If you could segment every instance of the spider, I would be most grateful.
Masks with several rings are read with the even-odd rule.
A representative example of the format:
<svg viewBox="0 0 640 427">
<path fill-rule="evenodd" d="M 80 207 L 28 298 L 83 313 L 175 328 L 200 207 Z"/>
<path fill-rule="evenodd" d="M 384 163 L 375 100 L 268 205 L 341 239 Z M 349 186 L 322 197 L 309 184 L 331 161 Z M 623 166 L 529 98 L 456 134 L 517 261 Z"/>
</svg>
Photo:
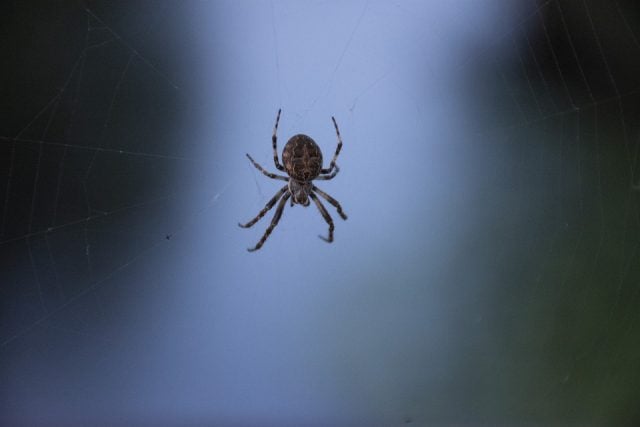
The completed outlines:
<svg viewBox="0 0 640 427">
<path fill-rule="evenodd" d="M 282 156 L 283 166 L 278 159 L 277 146 L 277 131 L 281 110 L 279 108 L 274 128 L 272 138 L 273 153 L 275 166 L 278 170 L 286 172 L 288 176 L 283 176 L 268 172 L 261 166 L 247 153 L 246 156 L 257 169 L 269 178 L 286 181 L 287 185 L 283 186 L 258 214 L 255 218 L 245 224 L 237 224 L 244 229 L 252 226 L 258 221 L 280 200 L 270 224 L 256 246 L 248 249 L 249 253 L 261 248 L 281 218 L 286 202 L 290 199 L 290 205 L 299 204 L 305 207 L 310 204 L 309 197 L 314 202 L 329 227 L 328 237 L 318 236 L 330 244 L 333 240 L 334 223 L 330 215 L 317 196 L 316 193 L 334 206 L 343 220 L 347 220 L 347 215 L 343 211 L 339 202 L 313 184 L 312 180 L 329 180 L 335 177 L 339 171 L 336 161 L 342 147 L 342 142 L 338 126 L 334 117 L 331 117 L 336 131 L 338 142 L 336 150 L 328 168 L 322 168 L 322 154 L 319 147 L 312 138 L 303 134 L 297 134 L 290 138 L 283 149 Z"/>
</svg>

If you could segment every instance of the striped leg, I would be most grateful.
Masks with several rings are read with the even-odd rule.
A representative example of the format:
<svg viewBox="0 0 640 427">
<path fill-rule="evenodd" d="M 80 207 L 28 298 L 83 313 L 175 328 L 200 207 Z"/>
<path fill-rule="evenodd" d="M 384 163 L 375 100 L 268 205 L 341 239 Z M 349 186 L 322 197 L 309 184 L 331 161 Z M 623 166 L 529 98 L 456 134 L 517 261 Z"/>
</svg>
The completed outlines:
<svg viewBox="0 0 640 427">
<path fill-rule="evenodd" d="M 261 248 L 275 227 L 278 223 L 282 215 L 285 206 L 287 201 L 291 195 L 291 193 L 287 191 L 280 201 L 278 205 L 275 213 L 271 223 L 260 240 L 254 248 L 248 248 L 247 251 L 251 252 L 255 251 Z"/>
<path fill-rule="evenodd" d="M 270 178 L 275 179 L 286 181 L 290 180 L 286 177 L 274 174 L 267 171 L 261 166 L 256 162 L 255 162 L 251 156 L 247 153 L 246 155 L 248 158 L 257 169 L 265 175 Z"/>
<path fill-rule="evenodd" d="M 259 213 L 254 219 L 245 224 L 238 223 L 239 226 L 243 228 L 249 228 L 262 218 L 275 204 L 278 200 L 287 190 L 289 186 L 283 186 L 276 194 L 266 205 Z"/>
<path fill-rule="evenodd" d="M 275 165 L 277 169 L 281 171 L 285 171 L 284 167 L 280 164 L 278 157 L 277 148 L 277 132 L 281 111 L 279 108 L 272 136 L 272 141 L 274 160 Z"/>
<path fill-rule="evenodd" d="M 338 213 L 344 221 L 347 219 L 347 216 L 343 211 L 339 202 L 329 195 L 314 185 L 312 188 L 313 190 L 335 207 Z"/>
<path fill-rule="evenodd" d="M 338 144 L 335 152 L 330 164 L 329 168 L 323 169 L 321 171 L 322 174 L 325 174 L 331 172 L 336 165 L 336 161 L 342 147 L 342 141 L 338 126 L 334 117 L 332 115 L 332 120 L 336 131 L 338 142 Z"/>
<path fill-rule="evenodd" d="M 334 170 L 331 174 L 325 175 L 320 175 L 314 179 L 318 180 L 330 180 L 334 178 L 339 172 L 340 170 L 337 164 L 334 164 Z"/>
<path fill-rule="evenodd" d="M 330 215 L 315 194 L 311 192 L 309 195 L 315 203 L 318 209 L 329 226 L 329 230 L 328 239 L 320 235 L 318 237 L 325 241 L 329 243 L 333 242 L 333 238 L 334 224 L 332 219 Z"/>
</svg>

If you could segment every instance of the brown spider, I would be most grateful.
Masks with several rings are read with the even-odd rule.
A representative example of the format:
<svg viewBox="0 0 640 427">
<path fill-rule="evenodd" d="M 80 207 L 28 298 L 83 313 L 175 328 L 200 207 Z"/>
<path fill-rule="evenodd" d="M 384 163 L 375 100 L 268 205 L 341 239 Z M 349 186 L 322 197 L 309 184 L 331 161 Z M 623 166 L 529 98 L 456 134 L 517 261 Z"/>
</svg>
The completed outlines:
<svg viewBox="0 0 640 427">
<path fill-rule="evenodd" d="M 337 148 L 328 169 L 322 168 L 322 154 L 318 145 L 309 136 L 302 134 L 295 135 L 289 139 L 283 150 L 282 156 L 284 167 L 279 161 L 277 151 L 277 131 L 281 110 L 279 110 L 273 132 L 272 141 L 275 167 L 279 170 L 288 173 L 287 177 L 268 172 L 264 169 L 247 154 L 246 155 L 255 167 L 262 173 L 270 178 L 288 182 L 288 184 L 281 188 L 259 213 L 256 217 L 244 225 L 239 223 L 240 227 L 249 228 L 259 220 L 280 200 L 270 225 L 254 248 L 248 248 L 250 252 L 260 249 L 278 223 L 288 199 L 291 198 L 291 206 L 298 204 L 306 207 L 310 204 L 309 197 L 313 200 L 329 227 L 328 238 L 318 236 L 330 244 L 333 240 L 334 224 L 332 218 L 316 195 L 317 193 L 337 209 L 338 214 L 346 221 L 347 217 L 338 202 L 313 184 L 312 180 L 329 180 L 335 177 L 339 171 L 336 161 L 342 147 L 342 141 L 335 118 L 332 117 L 338 140 Z"/>
</svg>

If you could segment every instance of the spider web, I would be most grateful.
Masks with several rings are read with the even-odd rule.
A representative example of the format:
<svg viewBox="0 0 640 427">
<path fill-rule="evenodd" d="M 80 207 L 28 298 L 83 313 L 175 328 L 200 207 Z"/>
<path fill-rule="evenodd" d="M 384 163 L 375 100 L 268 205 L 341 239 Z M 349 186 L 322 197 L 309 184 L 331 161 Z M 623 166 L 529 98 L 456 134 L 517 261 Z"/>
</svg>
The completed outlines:
<svg viewBox="0 0 640 427">
<path fill-rule="evenodd" d="M 101 285 L 180 232 L 187 221 L 153 212 L 175 209 L 186 190 L 180 180 L 187 178 L 185 173 L 177 177 L 178 186 L 171 182 L 180 167 L 186 163 L 195 177 L 205 160 L 173 154 L 165 128 L 159 122 L 175 116 L 188 106 L 181 89 L 165 74 L 89 8 L 77 7 L 52 14 L 76 23 L 72 36 L 83 43 L 72 51 L 79 55 L 67 62 L 60 61 L 53 87 L 39 87 L 33 96 L 42 106 L 36 114 L 25 120 L 33 104 L 19 104 L 1 136 L 4 177 L 0 241 L 3 252 L 5 292 L 18 300 L 6 300 L 3 347 L 65 310 L 88 294 L 95 294 Z M 138 111 L 135 120 L 127 120 L 122 105 L 142 99 L 149 104 L 152 92 L 165 110 L 155 111 L 147 105 Z M 209 209 L 223 193 L 219 190 L 206 198 L 202 209 Z M 134 35 L 140 40 L 157 25 L 152 17 L 144 30 Z M 9 102 L 23 97 L 20 85 L 9 92 Z M 132 247 L 122 246 L 122 236 L 135 235 L 136 244 Z M 57 28 L 49 26 L 38 29 L 56 35 Z M 30 269 L 30 279 L 25 282 L 21 270 Z M 41 17 L 34 13 L 29 17 L 36 20 Z M 150 179 L 155 181 L 152 186 L 145 182 Z M 155 129 L 147 131 L 152 122 Z"/>
<path fill-rule="evenodd" d="M 416 68 L 424 79 L 447 82 L 444 69 L 419 50 L 430 41 L 447 39 L 443 26 L 422 16 L 419 3 L 360 1 L 348 15 L 335 14 L 331 6 L 314 5 L 336 20 L 341 39 L 326 64 L 305 92 L 294 79 L 290 27 L 300 7 L 272 1 L 265 10 L 273 70 L 264 80 L 284 109 L 281 142 L 295 130 L 324 128 L 329 142 L 332 129 L 314 118 L 336 114 L 345 139 L 339 196 L 351 218 L 336 234 L 349 244 L 335 253 L 353 264 L 350 270 L 334 258 L 325 258 L 341 275 L 328 273 L 341 288 L 339 302 L 323 293 L 298 301 L 326 323 L 336 322 L 326 347 L 341 343 L 350 372 L 359 378 L 344 388 L 366 397 L 350 399 L 354 411 L 332 414 L 342 421 L 360 417 L 381 423 L 598 421 L 628 423 L 639 416 L 634 404 L 640 382 L 637 372 L 640 287 L 640 47 L 639 14 L 633 3 L 549 0 L 523 3 L 499 36 L 452 57 L 451 77 L 468 83 L 444 89 L 417 82 L 406 70 Z M 194 131 L 205 114 L 215 118 L 219 107 L 209 110 L 186 72 L 168 58 L 190 59 L 179 52 L 190 39 L 167 30 L 186 22 L 170 1 L 151 8 L 138 2 L 126 10 L 94 3 L 38 10 L 29 6 L 12 6 L 10 68 L 3 73 L 4 103 L 9 113 L 0 130 L 0 281 L 3 293 L 0 338 L 3 366 L 17 371 L 2 391 L 2 404 L 12 422 L 27 419 L 24 408 L 49 395 L 32 392 L 38 382 L 24 374 L 42 358 L 58 363 L 66 345 L 74 349 L 75 360 L 93 360 L 122 342 L 113 317 L 140 320 L 121 301 L 144 305 L 149 295 L 169 295 L 151 282 L 159 265 L 183 254 L 202 231 L 204 217 L 226 218 L 221 202 L 230 203 L 235 214 L 258 209 L 271 195 L 260 174 L 252 171 L 257 191 L 253 206 L 230 200 L 230 180 L 201 146 L 211 144 L 223 158 L 224 145 Z M 395 19 L 414 31 L 397 62 L 381 60 L 369 38 Z M 270 156 L 269 119 L 240 133 L 214 119 L 220 140 L 257 140 L 255 147 L 236 146 L 235 157 L 256 147 L 265 166 Z M 442 342 L 438 356 L 416 342 L 424 337 L 421 325 L 438 323 L 447 318 L 457 338 Z M 229 239 L 228 222 L 208 237 L 231 252 L 237 268 L 249 234 Z M 426 115 L 456 116 L 456 130 L 437 142 L 423 141 L 434 121 Z M 305 255 L 318 249 L 297 241 L 287 253 L 296 273 L 319 269 L 305 264 Z M 424 308 L 432 295 L 404 293 L 402 283 L 435 283 L 438 307 Z M 255 280 L 282 284 L 278 298 L 292 291 L 280 276 L 257 261 Z M 283 234 L 304 235 L 306 224 L 296 210 L 279 227 Z M 406 151 L 444 160 L 452 172 L 427 159 L 431 173 Z M 377 198 L 376 219 L 354 194 Z M 404 115 L 381 123 L 398 98 Z M 26 53 L 17 40 L 39 43 L 38 55 Z M 230 109 L 252 110 L 249 94 Z M 388 168 L 384 178 L 371 172 L 370 164 Z M 274 234 L 266 245 L 278 246 L 287 237 Z M 387 140 L 397 141 L 397 153 L 383 151 Z M 421 184 L 407 190 L 405 180 L 430 183 L 431 191 Z M 264 114 L 257 105 L 249 120 Z M 398 355 L 387 348 L 412 349 Z M 448 373 L 449 382 L 439 377 L 438 369 Z M 416 242 L 415 235 L 439 245 Z M 157 317 L 140 314 L 148 323 Z M 366 280 L 366 289 L 352 284 Z M 387 368 L 397 364 L 416 368 Z M 212 277 L 228 277 L 216 270 Z"/>
<path fill-rule="evenodd" d="M 510 198 L 512 218 L 526 218 L 527 232 L 511 231 L 527 242 L 518 246 L 525 251 L 511 257 L 531 269 L 526 274 L 535 286 L 519 297 L 510 291 L 502 291 L 511 303 L 534 314 L 536 325 L 518 322 L 517 333 L 530 334 L 535 344 L 512 349 L 520 358 L 527 347 L 548 360 L 532 363 L 534 376 L 539 363 L 548 367 L 552 375 L 542 380 L 529 377 L 523 381 L 541 393 L 541 401 L 523 404 L 527 396 L 517 395 L 511 399 L 513 407 L 537 421 L 545 414 L 553 414 L 552 419 L 566 422 L 595 419 L 605 423 L 625 423 L 638 418 L 638 412 L 626 399 L 638 389 L 638 376 L 632 375 L 628 383 L 624 380 L 639 349 L 636 344 L 638 317 L 634 308 L 640 297 L 638 259 L 640 224 L 638 181 L 640 134 L 638 62 L 627 58 L 639 49 L 636 26 L 638 10 L 629 3 L 544 1 L 502 40 L 510 45 L 510 56 L 518 60 L 505 65 L 502 58 L 497 58 L 491 77 L 487 77 L 491 90 L 478 92 L 479 99 L 500 96 L 495 109 L 488 109 L 480 134 L 496 140 L 515 162 L 504 170 L 488 172 L 503 183 L 497 186 L 519 194 L 528 200 Z M 621 390 L 620 401 L 613 403 L 604 396 Z M 540 262 L 531 264 L 523 260 L 531 256 Z M 497 253 L 500 260 L 505 260 L 504 248 Z M 538 212 L 530 216 L 519 209 Z"/>
</svg>

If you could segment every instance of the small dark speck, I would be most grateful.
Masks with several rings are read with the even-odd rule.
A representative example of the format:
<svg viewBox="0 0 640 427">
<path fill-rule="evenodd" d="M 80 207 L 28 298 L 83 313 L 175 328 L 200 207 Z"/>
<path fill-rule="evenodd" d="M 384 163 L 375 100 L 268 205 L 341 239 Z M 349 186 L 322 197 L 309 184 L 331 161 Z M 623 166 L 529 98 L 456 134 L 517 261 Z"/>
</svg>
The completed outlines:
<svg viewBox="0 0 640 427">
<path fill-rule="evenodd" d="M 172 236 L 171 234 L 168 234 L 165 236 L 166 240 L 170 240 Z"/>
<path fill-rule="evenodd" d="M 407 424 L 413 423 L 411 422 L 413 421 L 411 417 L 405 417 L 404 419 L 404 423 Z"/>
</svg>

